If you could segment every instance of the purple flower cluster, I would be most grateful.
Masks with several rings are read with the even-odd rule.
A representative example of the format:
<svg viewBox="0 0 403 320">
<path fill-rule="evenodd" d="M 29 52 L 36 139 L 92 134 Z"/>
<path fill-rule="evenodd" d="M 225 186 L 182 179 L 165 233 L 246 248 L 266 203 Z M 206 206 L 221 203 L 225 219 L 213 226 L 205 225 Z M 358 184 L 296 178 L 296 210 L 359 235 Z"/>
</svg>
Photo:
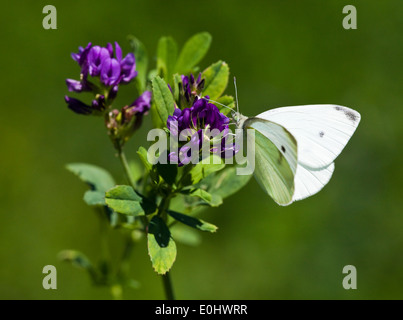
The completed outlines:
<svg viewBox="0 0 403 320">
<path fill-rule="evenodd" d="M 130 121 L 133 116 L 137 116 L 137 118 L 144 115 L 145 114 L 150 110 L 151 104 L 151 99 L 152 95 L 151 91 L 145 91 L 142 95 L 137 98 L 131 105 L 123 107 L 122 110 L 123 115 L 126 120 L 126 121 Z"/>
<path fill-rule="evenodd" d="M 195 160 L 194 150 L 202 151 L 203 143 L 208 142 L 208 154 L 212 153 L 220 156 L 223 158 L 231 157 L 238 151 L 229 134 L 229 118 L 222 114 L 214 104 L 208 102 L 208 96 L 198 99 L 197 97 L 192 107 L 182 109 L 176 108 L 172 116 L 168 116 L 167 125 L 171 135 L 182 140 L 187 139 L 189 142 L 177 149 L 178 151 L 171 151 L 168 156 L 170 162 L 179 164 L 177 166 L 182 166 L 191 162 L 200 160 L 200 156 Z M 206 130 L 210 131 L 206 136 Z M 197 151 L 197 155 L 201 154 Z"/>
<path fill-rule="evenodd" d="M 195 79 L 192 73 L 189 77 L 184 75 L 181 76 L 182 84 L 182 90 L 181 95 L 184 99 L 183 104 L 187 105 L 188 106 L 192 106 L 194 102 L 196 97 L 200 95 L 204 87 L 205 81 L 205 79 L 201 77 L 202 75 L 200 72 L 197 79 Z"/>
<path fill-rule="evenodd" d="M 143 116 L 147 114 L 151 106 L 151 102 L 152 94 L 150 91 L 145 91 L 142 95 L 137 98 L 132 104 L 128 106 L 124 106 L 121 110 L 115 109 L 111 110 L 107 115 L 106 120 L 106 126 L 109 134 L 114 144 L 119 147 L 123 145 L 140 126 L 142 122 Z"/>
<path fill-rule="evenodd" d="M 77 62 L 81 69 L 80 80 L 66 79 L 66 83 L 69 91 L 74 92 L 93 91 L 96 96 L 90 107 L 79 100 L 66 96 L 65 99 L 68 104 L 69 108 L 78 113 L 85 114 L 91 114 L 93 110 L 101 111 L 105 109 L 105 100 L 111 101 L 116 97 L 119 84 L 127 84 L 137 75 L 135 57 L 133 53 L 128 53 L 123 59 L 122 50 L 116 41 L 114 51 L 112 44 L 108 43 L 106 47 L 94 46 L 90 43 L 84 48 L 79 46 L 79 53 L 72 53 L 72 58 Z M 87 79 L 89 76 L 94 78 L 98 78 L 102 89 Z"/>
</svg>

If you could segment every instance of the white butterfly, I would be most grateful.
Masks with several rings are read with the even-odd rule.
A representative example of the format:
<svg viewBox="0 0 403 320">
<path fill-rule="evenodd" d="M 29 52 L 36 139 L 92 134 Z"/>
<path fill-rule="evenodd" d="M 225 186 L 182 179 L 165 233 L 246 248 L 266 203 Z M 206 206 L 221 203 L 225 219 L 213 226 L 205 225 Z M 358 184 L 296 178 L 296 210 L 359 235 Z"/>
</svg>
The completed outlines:
<svg viewBox="0 0 403 320">
<path fill-rule="evenodd" d="M 341 152 L 353 134 L 359 123 L 361 117 L 358 112 L 344 106 L 332 105 L 304 105 L 306 106 L 283 107 L 267 111 L 251 118 L 246 117 L 237 112 L 233 111 L 233 117 L 237 122 L 237 129 L 255 129 L 255 160 L 256 164 L 254 175 L 261 187 L 280 205 L 288 205 L 295 201 L 303 199 L 313 195 L 320 191 L 329 181 L 334 170 L 334 161 Z"/>
</svg>

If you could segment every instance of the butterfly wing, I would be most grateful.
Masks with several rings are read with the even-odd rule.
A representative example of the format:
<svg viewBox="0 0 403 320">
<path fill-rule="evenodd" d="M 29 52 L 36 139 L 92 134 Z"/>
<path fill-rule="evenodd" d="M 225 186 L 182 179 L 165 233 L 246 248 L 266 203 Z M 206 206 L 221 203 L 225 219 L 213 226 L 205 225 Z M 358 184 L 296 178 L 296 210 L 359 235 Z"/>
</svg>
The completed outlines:
<svg viewBox="0 0 403 320">
<path fill-rule="evenodd" d="M 293 198 L 292 196 L 292 201 L 298 201 L 313 195 L 320 191 L 329 181 L 333 173 L 335 167 L 333 162 L 326 167 L 317 169 L 308 168 L 298 163 L 296 174 L 294 178 L 294 185 L 295 183 Z"/>
<path fill-rule="evenodd" d="M 279 205 L 288 205 L 293 201 L 294 189 L 294 178 L 297 167 L 297 143 L 293 136 L 284 128 L 280 125 L 269 121 L 255 118 L 249 118 L 243 124 L 243 129 L 255 129 L 255 136 L 254 151 L 256 164 L 254 174 L 257 181 L 264 191 L 270 195 Z"/>
<path fill-rule="evenodd" d="M 276 202 L 281 205 L 287 205 L 294 201 L 300 200 L 316 194 L 329 182 L 335 168 L 334 161 L 341 152 L 351 137 L 360 122 L 361 117 L 359 113 L 347 107 L 332 105 L 305 105 L 307 106 L 286 107 L 270 110 L 256 116 L 245 121 L 243 127 L 251 127 L 257 131 L 256 148 L 255 152 L 257 163 L 255 171 L 255 177 L 259 183 Z M 292 176 L 293 181 L 289 182 Z M 266 151 L 267 147 L 271 151 Z"/>
<path fill-rule="evenodd" d="M 295 138 L 298 144 L 298 163 L 307 168 L 315 169 L 328 167 L 336 158 L 341 152 L 353 134 L 359 123 L 361 118 L 360 114 L 356 111 L 346 107 L 334 105 L 304 105 L 306 106 L 285 107 L 274 109 L 262 113 L 255 117 L 276 123 L 287 129 Z"/>
</svg>

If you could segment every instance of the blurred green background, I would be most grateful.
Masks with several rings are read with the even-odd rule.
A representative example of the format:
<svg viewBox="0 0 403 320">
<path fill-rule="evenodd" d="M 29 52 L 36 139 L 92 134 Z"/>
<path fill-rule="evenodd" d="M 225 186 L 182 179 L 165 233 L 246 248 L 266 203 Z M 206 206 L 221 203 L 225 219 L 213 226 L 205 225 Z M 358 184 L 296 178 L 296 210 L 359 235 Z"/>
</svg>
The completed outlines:
<svg viewBox="0 0 403 320">
<path fill-rule="evenodd" d="M 67 92 L 64 78 L 77 78 L 80 70 L 69 54 L 88 43 L 103 45 L 118 40 L 126 54 L 130 48 L 126 36 L 132 33 L 146 45 L 151 63 L 155 65 L 156 44 L 160 36 L 171 35 L 181 45 L 194 33 L 207 30 L 214 37 L 211 49 L 200 65 L 202 69 L 221 58 L 228 63 L 237 80 L 241 112 L 246 115 L 254 115 L 273 107 L 317 103 L 331 103 L 349 106 L 361 112 L 362 120 L 355 134 L 336 163 L 336 171 L 330 183 L 318 195 L 286 207 L 279 207 L 262 191 L 254 180 L 220 207 L 205 211 L 202 218 L 220 227 L 216 234 L 202 234 L 202 245 L 194 247 L 178 244 L 178 255 L 171 274 L 178 299 L 403 299 L 403 234 L 402 159 L 401 142 L 403 138 L 402 111 L 403 4 L 401 0 L 375 1 L 154 1 L 9 1 L 0 20 L 3 48 L 1 55 L 1 148 L 0 299 L 111 299 L 108 289 L 93 288 L 86 273 L 58 260 L 57 253 L 63 249 L 78 249 L 95 261 L 100 257 L 99 218 L 81 199 L 87 187 L 63 167 L 70 162 L 86 162 L 109 168 L 117 180 L 123 182 L 123 173 L 99 118 L 79 116 L 68 110 L 63 98 Z M 142 283 L 141 289 L 124 291 L 127 299 L 164 299 L 161 280 L 152 270 L 144 240 L 134 250 L 131 275 Z M 358 30 L 346 30 L 342 28 L 343 8 L 347 3 L 357 6 Z M 346 290 L 342 288 L 343 266 L 352 264 L 357 268 L 358 290 Z M 42 268 L 47 264 L 55 265 L 58 272 L 57 290 L 44 290 Z M 152 122 L 148 119 L 126 147 L 129 157 L 135 157 L 135 151 L 144 141 Z M 42 7 L 51 3 L 57 7 L 57 30 L 44 30 Z M 118 103 L 125 104 L 132 102 L 134 85 L 120 90 Z M 111 232 L 115 256 L 120 256 L 123 244 L 118 232 Z M 232 83 L 226 92 L 234 94 Z"/>
</svg>

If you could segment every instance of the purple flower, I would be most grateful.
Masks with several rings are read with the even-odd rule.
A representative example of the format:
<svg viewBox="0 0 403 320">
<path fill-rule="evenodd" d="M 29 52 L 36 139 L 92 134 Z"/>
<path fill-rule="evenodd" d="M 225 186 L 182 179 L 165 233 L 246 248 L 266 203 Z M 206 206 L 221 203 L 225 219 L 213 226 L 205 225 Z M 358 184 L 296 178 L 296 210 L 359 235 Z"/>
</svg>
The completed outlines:
<svg viewBox="0 0 403 320">
<path fill-rule="evenodd" d="M 181 76 L 182 82 L 182 86 L 181 95 L 184 99 L 183 104 L 185 105 L 192 106 L 195 101 L 195 98 L 200 95 L 204 87 L 205 81 L 206 80 L 201 78 L 201 74 L 200 72 L 196 81 L 192 73 L 189 77 L 184 75 Z"/>
<path fill-rule="evenodd" d="M 101 67 L 100 74 L 100 78 L 101 82 L 107 86 L 113 86 L 118 84 L 120 79 L 121 69 L 120 64 L 117 59 L 112 58 L 108 58 L 103 61 Z"/>
<path fill-rule="evenodd" d="M 105 108 L 105 96 L 103 95 L 97 95 L 96 100 L 95 98 L 92 102 L 92 108 L 99 111 L 103 111 Z"/>
<path fill-rule="evenodd" d="M 93 93 L 95 97 L 90 106 L 74 98 L 67 97 L 66 100 L 70 109 L 81 114 L 90 114 L 94 111 L 103 111 L 111 106 L 112 101 L 116 98 L 119 88 L 119 84 L 125 84 L 130 82 L 137 74 L 134 53 L 128 53 L 123 59 L 121 47 L 115 41 L 115 53 L 111 42 L 104 47 L 98 46 L 93 46 L 90 42 L 85 48 L 79 47 L 78 53 L 72 53 L 72 58 L 81 66 L 80 80 L 66 79 L 66 83 L 67 87 L 70 92 L 79 92 L 88 91 Z M 127 115 L 133 116 L 135 114 L 143 114 L 148 111 L 151 98 L 151 92 L 146 92 L 130 106 L 126 107 Z M 98 85 L 91 81 L 91 77 L 98 77 L 100 83 Z"/>
<path fill-rule="evenodd" d="M 82 79 L 84 80 L 80 81 L 72 79 L 66 79 L 66 84 L 70 92 L 78 92 L 87 91 L 91 91 L 91 89 L 86 80 Z"/>
<path fill-rule="evenodd" d="M 167 126 L 172 136 L 179 137 L 188 137 L 190 144 L 180 147 L 178 152 L 174 151 L 170 152 L 169 157 L 169 161 L 177 163 L 180 167 L 190 161 L 191 153 L 192 148 L 201 150 L 203 146 L 203 141 L 208 140 L 209 152 L 218 154 L 222 157 L 228 156 L 233 149 L 232 157 L 237 151 L 233 142 L 227 143 L 229 128 L 229 118 L 222 114 L 214 104 L 208 102 L 208 96 L 199 100 L 196 96 L 196 100 L 191 108 L 175 109 L 173 115 L 168 117 Z M 210 135 L 206 136 L 206 130 L 210 130 Z"/>
<path fill-rule="evenodd" d="M 136 118 L 135 123 L 136 130 L 141 124 L 141 120 L 142 122 L 143 115 L 147 114 L 151 106 L 151 99 L 152 93 L 149 91 L 145 91 L 142 95 L 137 98 L 130 106 L 126 106 L 122 108 L 122 111 L 124 122 L 127 123 L 131 121 L 134 116 Z"/>
<path fill-rule="evenodd" d="M 151 106 L 151 99 L 152 95 L 151 91 L 145 91 L 142 95 L 137 98 L 130 106 L 133 107 L 130 109 L 134 110 L 132 112 L 137 114 L 138 113 L 144 114 L 148 112 Z"/>
<path fill-rule="evenodd" d="M 113 142 L 117 146 L 122 146 L 132 135 L 141 125 L 143 117 L 147 113 L 150 108 L 151 104 L 151 91 L 145 91 L 142 95 L 135 100 L 130 106 L 123 107 L 120 111 L 116 109 L 110 111 L 107 115 L 106 121 L 106 125 L 108 129 L 108 133 Z"/>
<path fill-rule="evenodd" d="M 191 128 L 197 130 L 209 128 L 210 130 L 214 129 L 218 129 L 220 132 L 227 128 L 228 128 L 229 118 L 222 114 L 217 107 L 213 104 L 208 102 L 208 97 L 206 97 L 201 99 L 197 99 L 191 108 L 186 108 L 182 110 L 178 109 L 178 108 L 174 110 L 174 114 L 172 116 L 168 116 L 167 126 L 171 131 L 171 121 L 178 121 L 178 130 L 179 132 L 188 128 Z"/>
<path fill-rule="evenodd" d="M 86 47 L 87 48 L 84 48 L 80 46 L 79 48 L 79 52 L 77 53 L 72 53 L 71 55 L 74 60 L 78 62 L 79 66 L 83 68 L 83 67 L 88 66 L 87 61 L 87 57 L 92 45 L 90 41 Z"/>
<path fill-rule="evenodd" d="M 87 59 L 88 61 L 88 69 L 90 76 L 94 77 L 99 75 L 101 71 L 101 67 L 104 61 L 107 59 L 111 58 L 111 52 L 106 48 L 98 46 L 95 46 L 90 49 Z"/>
<path fill-rule="evenodd" d="M 91 106 L 87 105 L 81 101 L 77 99 L 71 97 L 65 96 L 65 100 L 68 105 L 68 108 L 75 112 L 79 114 L 88 115 L 92 113 L 93 112 L 93 108 Z"/>
<path fill-rule="evenodd" d="M 108 94 L 108 98 L 112 100 L 116 98 L 118 91 L 119 88 L 118 85 L 116 85 L 112 87 L 111 88 Z"/>
<path fill-rule="evenodd" d="M 115 48 L 116 58 L 120 64 L 121 68 L 121 83 L 127 83 L 131 81 L 137 74 L 135 61 L 135 57 L 133 53 L 128 53 L 125 58 L 122 59 L 122 52 L 120 47 L 118 43 L 116 41 L 115 44 Z"/>
<path fill-rule="evenodd" d="M 83 84 L 87 81 L 88 74 L 92 77 L 100 77 L 100 81 L 107 86 L 115 86 L 128 83 L 137 76 L 135 57 L 133 53 L 128 53 L 123 59 L 122 51 L 118 43 L 115 41 L 115 54 L 114 56 L 112 44 L 108 43 L 106 47 L 94 46 L 90 43 L 85 48 L 79 47 L 79 53 L 72 53 L 72 58 L 77 61 L 81 69 L 81 87 L 79 81 L 68 79 L 67 85 L 70 91 L 80 92 L 84 90 Z M 114 92 L 117 93 L 117 88 L 114 88 Z"/>
</svg>

